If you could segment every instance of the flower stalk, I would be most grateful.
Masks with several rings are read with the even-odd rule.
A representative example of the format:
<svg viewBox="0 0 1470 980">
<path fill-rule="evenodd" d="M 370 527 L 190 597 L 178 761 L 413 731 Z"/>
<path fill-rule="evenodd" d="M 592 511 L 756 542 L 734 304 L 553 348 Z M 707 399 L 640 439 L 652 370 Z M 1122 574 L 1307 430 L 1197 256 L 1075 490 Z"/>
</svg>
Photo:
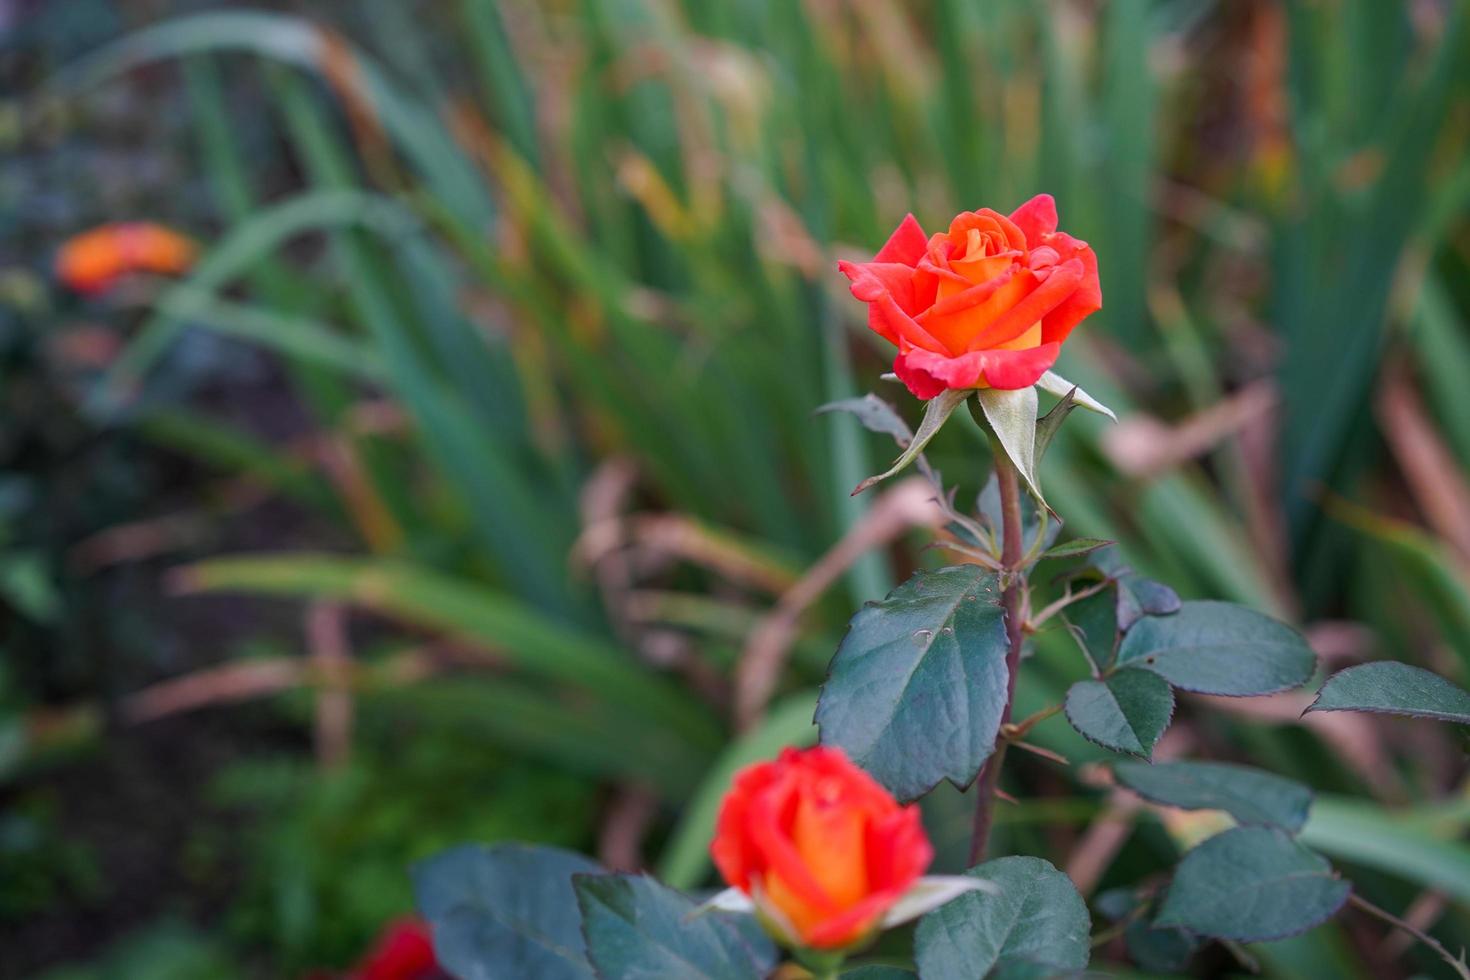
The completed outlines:
<svg viewBox="0 0 1470 980">
<path fill-rule="evenodd" d="M 1006 661 L 1008 681 L 1007 696 L 1001 719 L 1001 730 L 1005 729 L 1011 719 L 1023 640 L 1023 607 L 1026 584 L 1019 473 L 1004 449 L 992 434 L 991 443 L 1001 504 L 1003 582 L 1002 605 L 1005 611 L 1008 647 Z M 969 860 L 972 867 L 983 861 L 993 822 L 994 803 L 1008 742 L 1003 736 L 984 766 L 978 780 L 976 810 L 973 824 Z"/>
</svg>

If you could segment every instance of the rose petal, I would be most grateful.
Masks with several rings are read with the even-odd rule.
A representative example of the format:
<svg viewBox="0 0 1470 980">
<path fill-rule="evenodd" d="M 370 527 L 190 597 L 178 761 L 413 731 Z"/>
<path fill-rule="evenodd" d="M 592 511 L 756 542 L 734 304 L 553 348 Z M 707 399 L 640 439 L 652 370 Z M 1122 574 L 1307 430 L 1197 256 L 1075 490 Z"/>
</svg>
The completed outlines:
<svg viewBox="0 0 1470 980">
<path fill-rule="evenodd" d="M 945 389 L 962 389 L 979 387 L 982 383 L 996 389 L 1013 390 L 1033 385 L 1054 363 L 1060 351 L 1060 343 L 1045 343 L 1038 347 L 1017 351 L 995 349 L 971 352 L 960 356 L 948 356 L 917 348 L 901 355 L 894 363 L 895 372 L 916 396 L 922 399 L 932 398 Z"/>
<path fill-rule="evenodd" d="M 1048 194 L 1039 194 L 1020 206 L 1011 214 L 1010 219 L 1024 234 L 1027 243 L 1033 248 L 1043 243 L 1044 236 L 1055 233 L 1058 225 L 1058 216 L 1054 198 Z"/>
<path fill-rule="evenodd" d="M 927 331 L 945 346 L 931 349 L 950 355 L 960 355 L 972 349 L 972 341 L 986 331 L 1009 310 L 1037 288 L 1038 278 L 1028 269 L 1014 265 L 994 279 L 971 290 L 963 290 L 964 300 L 959 293 L 942 299 L 915 319 Z"/>
<path fill-rule="evenodd" d="M 990 280 L 967 288 L 961 291 L 936 300 L 929 308 L 917 314 L 917 320 L 922 324 L 932 317 L 943 317 L 961 312 L 986 301 L 998 290 L 1009 283 L 1018 269 L 1012 265 Z"/>
<path fill-rule="evenodd" d="M 883 913 L 901 897 L 902 891 L 895 889 L 871 893 L 861 902 L 832 917 L 825 920 L 808 929 L 803 937 L 804 942 L 812 948 L 829 949 L 848 945 L 860 939 L 874 927 Z"/>
<path fill-rule="evenodd" d="M 951 387 L 922 368 L 910 367 L 910 354 L 919 352 L 914 351 L 907 353 L 901 353 L 894 362 L 894 373 L 916 398 L 927 401 L 936 397 Z"/>
<path fill-rule="evenodd" d="M 911 267 L 915 266 L 925 253 L 928 246 L 928 238 L 913 215 L 909 212 L 874 258 L 874 262 L 892 262 L 901 263 Z"/>
<path fill-rule="evenodd" d="M 869 327 L 896 345 L 902 346 L 905 341 L 914 346 L 943 349 L 942 345 L 909 314 L 908 309 L 919 310 L 933 302 L 933 295 L 925 295 L 926 287 L 932 286 L 933 280 L 915 273 L 913 269 L 898 263 L 877 262 L 869 263 L 856 263 L 839 261 L 839 268 L 851 281 L 851 291 L 855 298 L 869 304 Z"/>
<path fill-rule="evenodd" d="M 949 231 L 949 237 L 957 250 L 965 246 L 970 229 L 978 230 L 983 234 L 991 237 L 997 247 L 993 251 L 1025 249 L 1027 244 L 1024 232 L 1012 219 L 988 208 L 984 208 L 971 212 L 962 212 L 952 220 Z"/>
<path fill-rule="evenodd" d="M 975 351 L 999 347 L 1019 337 L 1070 297 L 1082 281 L 1085 270 L 1081 261 L 1074 259 L 1053 268 L 1035 289 L 1003 313 L 971 339 L 968 350 Z"/>
<path fill-rule="evenodd" d="M 750 891 L 752 873 L 760 867 L 760 855 L 748 832 L 750 800 L 773 784 L 778 776 L 777 770 L 768 764 L 748 767 L 737 774 L 723 802 L 717 820 L 716 834 L 711 844 L 711 856 L 717 868 L 728 883 L 743 890 Z"/>
<path fill-rule="evenodd" d="M 982 372 L 985 380 L 990 387 L 1003 390 L 1014 390 L 1031 386 L 1055 363 L 1061 348 L 1060 343 L 1045 343 L 1038 347 L 1020 351 L 994 350 L 983 352 L 987 357 Z"/>
<path fill-rule="evenodd" d="M 834 904 L 808 868 L 790 836 L 790 828 L 783 825 L 782 812 L 785 803 L 795 789 L 793 784 L 788 793 L 778 794 L 768 791 L 753 800 L 749 809 L 747 829 L 767 867 L 801 901 L 817 909 L 832 910 Z M 794 783 L 794 775 L 788 775 L 787 780 Z M 769 891 L 773 882 L 768 880 L 766 886 Z"/>
<path fill-rule="evenodd" d="M 800 793 L 790 831 L 792 839 L 804 865 L 825 894 L 838 906 L 848 906 L 861 900 L 870 891 L 866 861 L 861 859 L 869 825 L 869 809 L 843 790 Z M 831 779 L 832 784 L 840 787 L 841 783 Z"/>
<path fill-rule="evenodd" d="M 921 815 L 917 807 L 909 806 L 875 819 L 870 826 L 866 850 L 870 883 L 873 888 L 903 888 L 924 872 L 933 858 L 933 850 L 922 827 Z"/>
<path fill-rule="evenodd" d="M 1083 272 L 1078 286 L 1069 296 L 1042 319 L 1042 342 L 1063 342 L 1078 323 L 1102 307 L 1102 297 L 1096 255 L 1088 245 L 1063 233 L 1054 235 L 1052 244 L 1068 262 L 1079 262 Z"/>
</svg>

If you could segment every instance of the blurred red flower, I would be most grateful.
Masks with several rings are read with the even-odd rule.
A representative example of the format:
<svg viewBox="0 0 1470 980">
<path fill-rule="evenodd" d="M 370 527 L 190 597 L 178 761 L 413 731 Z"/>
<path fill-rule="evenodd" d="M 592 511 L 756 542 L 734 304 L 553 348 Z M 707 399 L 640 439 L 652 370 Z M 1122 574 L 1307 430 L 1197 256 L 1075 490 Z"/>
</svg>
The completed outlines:
<svg viewBox="0 0 1470 980">
<path fill-rule="evenodd" d="M 443 976 L 438 967 L 427 925 L 420 920 L 409 918 L 389 924 L 380 935 L 374 947 L 348 975 L 351 980 L 433 980 Z"/>
</svg>

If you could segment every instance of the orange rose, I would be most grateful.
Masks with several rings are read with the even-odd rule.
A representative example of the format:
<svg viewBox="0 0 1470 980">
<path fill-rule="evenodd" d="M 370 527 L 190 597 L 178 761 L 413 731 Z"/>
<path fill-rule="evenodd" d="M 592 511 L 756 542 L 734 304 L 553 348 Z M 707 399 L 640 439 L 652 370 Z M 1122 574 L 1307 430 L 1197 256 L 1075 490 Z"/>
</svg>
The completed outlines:
<svg viewBox="0 0 1470 980">
<path fill-rule="evenodd" d="M 1054 199 L 1046 194 L 1036 196 L 1007 217 L 988 209 L 962 213 L 953 219 L 947 232 L 928 237 L 910 213 L 870 263 L 839 262 L 839 269 L 850 278 L 852 295 L 869 304 L 869 326 L 899 347 L 893 370 L 917 398 L 930 399 L 947 389 L 993 388 L 1018 389 L 1032 385 L 1053 365 L 1067 336 L 1080 321 L 1102 307 L 1096 256 L 1087 244 L 1058 231 Z"/>
<path fill-rule="evenodd" d="M 103 225 L 67 240 L 58 251 L 55 264 L 57 276 L 63 285 L 77 292 L 90 294 L 105 291 L 126 274 L 138 272 L 178 275 L 188 270 L 196 257 L 197 247 L 189 238 L 160 225 L 140 222 Z"/>
<path fill-rule="evenodd" d="M 892 796 L 837 749 L 819 747 L 801 751 L 786 748 L 777 760 L 751 766 L 738 773 L 721 809 L 711 852 L 716 865 L 729 885 L 748 896 L 769 927 L 788 941 L 815 949 L 833 949 L 857 943 L 877 928 L 887 911 L 914 886 L 932 858 L 932 849 L 922 828 L 917 806 L 900 807 Z"/>
</svg>

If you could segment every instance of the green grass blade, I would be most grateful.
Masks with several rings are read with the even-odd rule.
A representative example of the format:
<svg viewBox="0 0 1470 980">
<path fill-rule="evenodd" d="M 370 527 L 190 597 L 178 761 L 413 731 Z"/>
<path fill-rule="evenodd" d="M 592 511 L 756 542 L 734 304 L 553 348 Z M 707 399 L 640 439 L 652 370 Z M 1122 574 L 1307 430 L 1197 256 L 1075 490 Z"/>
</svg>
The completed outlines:
<svg viewBox="0 0 1470 980">
<path fill-rule="evenodd" d="M 680 688 L 632 660 L 603 639 L 545 615 L 522 602 L 469 581 L 405 563 L 304 553 L 215 559 L 181 569 L 180 586 L 191 592 L 231 592 L 343 601 L 408 624 L 490 648 L 525 674 L 556 680 L 599 695 L 633 713 L 655 719 L 696 746 L 718 746 L 718 730 L 704 710 Z"/>
</svg>

